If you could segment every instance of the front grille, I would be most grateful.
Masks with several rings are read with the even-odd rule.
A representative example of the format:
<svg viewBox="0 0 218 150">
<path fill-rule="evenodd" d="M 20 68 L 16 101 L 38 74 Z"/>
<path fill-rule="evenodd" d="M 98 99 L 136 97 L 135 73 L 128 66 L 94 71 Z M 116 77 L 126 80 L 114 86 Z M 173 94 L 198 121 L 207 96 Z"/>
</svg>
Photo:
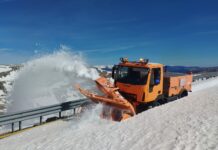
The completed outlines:
<svg viewBox="0 0 218 150">
<path fill-rule="evenodd" d="M 125 93 L 126 92 L 119 91 L 124 98 L 128 100 L 135 101 L 137 100 L 137 96 L 135 94 Z"/>
</svg>

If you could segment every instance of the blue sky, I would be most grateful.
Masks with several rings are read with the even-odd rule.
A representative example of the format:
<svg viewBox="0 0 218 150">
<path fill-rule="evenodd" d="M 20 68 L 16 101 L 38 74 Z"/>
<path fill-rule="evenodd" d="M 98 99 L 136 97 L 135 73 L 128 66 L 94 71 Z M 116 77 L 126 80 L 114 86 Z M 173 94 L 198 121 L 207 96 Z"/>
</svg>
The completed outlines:
<svg viewBox="0 0 218 150">
<path fill-rule="evenodd" d="M 128 57 L 133 60 L 137 59 L 141 57 L 150 59 L 151 61 L 171 65 L 206 66 L 218 66 L 218 1 L 214 0 L 185 0 L 181 1 L 171 0 L 157 0 L 153 1 L 139 0 L 39 0 L 0 0 L 0 64 L 13 63 L 21 63 L 32 58 L 36 55 L 51 53 L 62 45 L 70 47 L 73 51 L 82 52 L 90 64 L 112 64 L 117 63 L 118 59 L 123 56 Z"/>
</svg>

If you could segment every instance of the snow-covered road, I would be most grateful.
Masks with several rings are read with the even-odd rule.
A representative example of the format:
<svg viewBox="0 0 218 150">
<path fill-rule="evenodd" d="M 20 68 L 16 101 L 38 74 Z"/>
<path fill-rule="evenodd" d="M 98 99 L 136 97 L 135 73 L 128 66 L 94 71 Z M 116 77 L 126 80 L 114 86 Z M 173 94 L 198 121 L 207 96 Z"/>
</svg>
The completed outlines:
<svg viewBox="0 0 218 150">
<path fill-rule="evenodd" d="M 41 150 L 50 149 L 58 150 L 61 149 L 76 149 L 83 150 L 81 149 L 96 150 L 109 149 L 114 150 L 118 149 L 129 150 L 129 149 L 164 150 L 172 149 L 179 150 L 202 150 L 211 149 L 218 150 L 218 78 L 214 78 L 206 81 L 199 82 L 194 84 L 193 91 L 188 97 L 151 109 L 123 122 L 118 123 L 99 119 L 97 115 L 96 115 L 99 110 L 98 108 L 86 114 L 78 121 L 73 120 L 71 121 L 59 121 L 32 129 L 22 133 L 0 140 L 0 150 L 6 150 L 43 149 Z"/>
</svg>

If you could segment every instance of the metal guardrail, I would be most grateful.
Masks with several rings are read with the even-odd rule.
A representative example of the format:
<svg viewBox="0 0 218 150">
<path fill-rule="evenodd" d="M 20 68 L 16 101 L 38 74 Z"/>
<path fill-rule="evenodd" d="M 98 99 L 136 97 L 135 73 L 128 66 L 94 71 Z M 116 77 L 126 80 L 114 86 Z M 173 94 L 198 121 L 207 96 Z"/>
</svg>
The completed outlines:
<svg viewBox="0 0 218 150">
<path fill-rule="evenodd" d="M 213 77 L 217 77 L 218 76 L 218 72 L 207 72 L 203 73 L 198 74 L 200 75 L 193 76 L 193 81 L 196 81 L 200 79 L 208 79 Z"/>
<path fill-rule="evenodd" d="M 81 99 L 79 100 L 73 101 L 61 103 L 62 104 L 50 105 L 52 106 L 43 107 L 36 109 L 29 110 L 20 112 L 12 113 L 8 114 L 0 115 L 0 126 L 2 125 L 6 125 L 11 124 L 12 130 L 13 133 L 14 131 L 14 125 L 15 123 L 19 123 L 19 130 L 23 129 L 22 128 L 22 121 L 23 121 L 40 117 L 40 124 L 42 124 L 42 117 L 45 116 L 53 114 L 59 113 L 59 118 L 61 118 L 61 112 L 72 109 L 74 109 L 74 113 L 75 113 L 75 109 L 82 106 L 83 105 L 89 100 L 85 99 Z"/>
</svg>

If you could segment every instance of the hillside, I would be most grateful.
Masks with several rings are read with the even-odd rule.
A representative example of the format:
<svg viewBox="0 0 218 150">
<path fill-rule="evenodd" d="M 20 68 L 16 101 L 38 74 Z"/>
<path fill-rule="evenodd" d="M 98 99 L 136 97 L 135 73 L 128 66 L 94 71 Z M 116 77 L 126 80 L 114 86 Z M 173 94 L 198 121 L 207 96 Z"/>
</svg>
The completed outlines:
<svg viewBox="0 0 218 150">
<path fill-rule="evenodd" d="M 19 65 L 0 65 L 0 114 L 6 111 L 5 108 L 5 106 L 7 102 L 5 98 L 10 90 L 12 89 L 12 85 L 14 80 L 15 80 L 16 73 L 18 69 L 20 69 L 21 66 Z"/>
</svg>

